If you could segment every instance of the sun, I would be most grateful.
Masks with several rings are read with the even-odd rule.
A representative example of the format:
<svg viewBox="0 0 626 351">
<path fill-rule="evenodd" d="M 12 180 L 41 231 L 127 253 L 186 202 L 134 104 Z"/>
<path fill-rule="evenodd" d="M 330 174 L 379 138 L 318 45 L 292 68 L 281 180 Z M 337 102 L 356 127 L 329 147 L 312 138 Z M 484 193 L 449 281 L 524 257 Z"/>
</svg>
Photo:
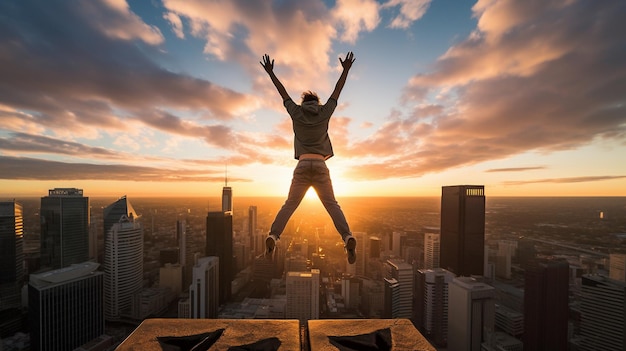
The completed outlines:
<svg viewBox="0 0 626 351">
<path fill-rule="evenodd" d="M 305 195 L 305 199 L 311 200 L 316 199 L 314 200 L 318 199 L 317 193 L 313 187 L 309 187 Z"/>
</svg>

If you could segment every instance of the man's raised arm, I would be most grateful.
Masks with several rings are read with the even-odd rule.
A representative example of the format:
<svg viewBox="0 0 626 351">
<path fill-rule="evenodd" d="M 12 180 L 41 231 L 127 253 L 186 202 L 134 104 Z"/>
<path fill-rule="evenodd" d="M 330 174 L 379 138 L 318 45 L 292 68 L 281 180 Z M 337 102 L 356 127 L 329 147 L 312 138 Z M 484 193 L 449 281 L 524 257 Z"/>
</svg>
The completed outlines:
<svg viewBox="0 0 626 351">
<path fill-rule="evenodd" d="M 283 85 L 273 72 L 274 60 L 270 60 L 269 55 L 265 54 L 262 62 L 260 62 L 263 67 L 270 77 L 272 81 L 277 89 L 283 100 L 291 99 L 284 86 Z"/>
<path fill-rule="evenodd" d="M 337 100 L 345 84 L 347 77 L 349 71 L 352 65 L 355 60 L 353 52 L 349 51 L 345 60 L 339 59 L 343 69 L 342 73 L 337 82 L 334 90 L 330 97 Z"/>
</svg>

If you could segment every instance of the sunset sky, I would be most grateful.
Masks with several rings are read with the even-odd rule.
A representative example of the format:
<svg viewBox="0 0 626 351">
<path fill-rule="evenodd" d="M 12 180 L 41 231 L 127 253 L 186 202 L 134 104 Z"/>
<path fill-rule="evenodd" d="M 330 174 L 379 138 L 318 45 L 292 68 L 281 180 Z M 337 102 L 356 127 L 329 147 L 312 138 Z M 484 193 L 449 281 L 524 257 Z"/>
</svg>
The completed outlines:
<svg viewBox="0 0 626 351">
<path fill-rule="evenodd" d="M 267 53 L 275 60 L 275 72 L 297 103 L 303 90 L 315 90 L 325 103 L 341 71 L 339 59 L 352 50 L 356 58 L 329 128 L 335 154 L 328 162 L 337 196 L 437 196 L 444 185 L 484 184 L 486 196 L 626 196 L 626 1 L 538 0 L 523 1 L 503 0 L 455 1 L 431 0 L 239 0 L 227 1 L 183 0 L 47 0 L 12 0 L 0 2 L 0 197 L 45 196 L 52 187 L 82 187 L 86 196 L 220 196 L 226 172 L 235 196 L 286 196 L 294 165 L 291 123 L 277 91 L 258 61 Z"/>
</svg>

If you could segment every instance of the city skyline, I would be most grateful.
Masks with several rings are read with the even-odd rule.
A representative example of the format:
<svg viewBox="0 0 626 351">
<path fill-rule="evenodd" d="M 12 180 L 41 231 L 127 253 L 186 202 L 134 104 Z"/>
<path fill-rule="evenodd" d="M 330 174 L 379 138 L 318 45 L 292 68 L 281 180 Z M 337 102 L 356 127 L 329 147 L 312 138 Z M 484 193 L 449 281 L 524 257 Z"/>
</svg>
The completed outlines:
<svg viewBox="0 0 626 351">
<path fill-rule="evenodd" d="M 42 4 L 29 0 L 0 3 L 0 74 L 0 196 L 40 196 L 53 187 L 83 188 L 89 196 L 212 196 L 224 186 L 224 167 L 228 166 L 228 183 L 239 196 L 285 196 L 294 166 L 290 120 L 274 87 L 259 63 L 265 53 L 275 59 L 275 71 L 295 101 L 303 90 L 315 90 L 325 102 L 342 70 L 338 58 L 352 50 L 357 57 L 331 122 L 330 134 L 336 156 L 328 160 L 337 196 L 438 196 L 443 184 L 484 184 L 489 196 L 626 196 L 626 163 L 622 162 L 626 141 L 624 47 L 621 32 L 626 3 L 618 1 L 589 2 L 552 0 L 540 2 L 480 1 L 455 3 L 426 0 L 319 0 L 295 2 L 270 0 L 218 2 L 166 0 L 128 3 L 124 0 L 100 0 L 77 4 L 56 0 Z"/>
</svg>

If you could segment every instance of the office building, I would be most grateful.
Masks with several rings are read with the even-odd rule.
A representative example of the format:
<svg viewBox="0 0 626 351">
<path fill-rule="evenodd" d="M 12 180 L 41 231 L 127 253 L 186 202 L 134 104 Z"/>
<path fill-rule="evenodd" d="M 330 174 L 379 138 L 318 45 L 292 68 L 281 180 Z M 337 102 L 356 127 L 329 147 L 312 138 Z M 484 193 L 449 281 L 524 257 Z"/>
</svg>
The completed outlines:
<svg viewBox="0 0 626 351">
<path fill-rule="evenodd" d="M 440 234 L 432 233 L 425 233 L 424 240 L 424 269 L 429 269 L 440 268 Z"/>
<path fill-rule="evenodd" d="M 189 304 L 190 318 L 218 318 L 220 283 L 220 259 L 214 255 L 209 257 L 201 257 L 193 267 L 193 274 L 192 283 L 189 288 Z"/>
<path fill-rule="evenodd" d="M 285 315 L 287 319 L 298 319 L 302 321 L 306 321 L 312 319 L 319 319 L 319 306 L 320 284 L 320 271 L 317 269 L 313 269 L 309 272 L 288 272 L 286 276 L 286 294 L 287 302 L 285 308 Z"/>
<path fill-rule="evenodd" d="M 490 340 L 494 330 L 495 289 L 473 277 L 459 277 L 454 279 L 448 286 L 448 298 L 448 329 L 447 346 L 448 350 L 463 351 L 480 351 L 482 343 Z"/>
<path fill-rule="evenodd" d="M 524 331 L 523 338 L 524 350 L 542 351 L 553 350 L 566 350 L 568 346 L 568 338 L 569 266 L 567 261 L 548 261 L 544 262 L 537 262 L 526 269 L 524 277 Z"/>
<path fill-rule="evenodd" d="M 366 243 L 367 233 L 363 232 L 353 232 L 352 234 L 355 238 L 357 243 L 356 250 L 357 253 L 355 265 L 355 275 L 364 276 L 365 272 L 366 254 L 365 256 L 366 248 Z"/>
<path fill-rule="evenodd" d="M 206 256 L 214 256 L 219 257 L 219 297 L 219 303 L 222 304 L 228 301 L 231 296 L 231 284 L 234 277 L 235 264 L 233 254 L 233 241 L 232 212 L 225 212 L 217 211 L 215 212 L 208 212 L 207 219 L 206 246 Z"/>
<path fill-rule="evenodd" d="M 517 250 L 517 241 L 507 240 L 498 240 L 498 248 L 496 258 L 495 273 L 497 277 L 505 279 L 511 279 L 511 272 L 512 262 L 514 257 Z"/>
<path fill-rule="evenodd" d="M 622 253 L 612 253 L 609 257 L 609 278 L 622 282 L 626 282 L 626 254 Z"/>
<path fill-rule="evenodd" d="M 260 247 L 261 240 L 257 240 L 257 216 L 258 210 L 257 206 L 249 206 L 248 213 L 248 226 L 249 244 L 250 250 L 255 256 L 263 252 L 263 248 Z"/>
<path fill-rule="evenodd" d="M 187 241 L 186 220 L 176 220 L 176 237 L 178 245 L 178 263 L 184 266 L 187 262 Z"/>
<path fill-rule="evenodd" d="M 484 275 L 484 243 L 485 221 L 485 203 L 484 186 L 474 185 L 461 185 L 457 186 L 442 186 L 441 209 L 440 265 L 458 276 Z"/>
<path fill-rule="evenodd" d="M 376 258 L 376 259 L 380 258 L 380 254 L 382 249 L 382 246 L 381 239 L 377 237 L 373 236 L 368 240 L 370 241 L 368 258 Z"/>
<path fill-rule="evenodd" d="M 105 319 L 112 321 L 119 320 L 123 313 L 129 314 L 132 309 L 133 295 L 141 290 L 143 282 L 143 225 L 138 221 L 138 217 L 128 199 L 124 196 L 104 209 L 105 236 L 104 271 L 104 285 Z"/>
<path fill-rule="evenodd" d="M 0 256 L 0 311 L 21 307 L 21 289 L 24 279 L 23 262 L 24 258 L 23 253 L 23 214 L 22 205 L 14 201 L 8 202 L 0 202 L 0 251 L 2 254 Z"/>
<path fill-rule="evenodd" d="M 395 315 L 399 315 L 401 311 L 399 311 L 398 304 L 394 304 L 394 301 L 398 301 L 400 298 L 400 285 L 395 278 L 383 278 L 384 288 L 382 316 L 383 319 L 393 319 Z"/>
<path fill-rule="evenodd" d="M 413 313 L 412 305 L 413 301 L 413 267 L 402 260 L 396 259 L 390 259 L 385 264 L 386 267 L 385 278 L 388 279 L 394 278 L 398 284 L 398 292 L 391 301 L 392 305 L 392 314 L 391 318 L 411 318 Z"/>
<path fill-rule="evenodd" d="M 510 308 L 500 304 L 496 304 L 495 309 L 495 325 L 496 329 L 500 330 L 505 333 L 516 338 L 520 338 L 524 331 L 524 321 L 523 314 L 516 311 Z"/>
<path fill-rule="evenodd" d="M 582 275 L 582 283 L 580 325 L 580 341 L 579 350 L 583 351 L 594 350 L 626 350 L 626 283 L 597 275 Z"/>
<path fill-rule="evenodd" d="M 159 288 L 169 288 L 175 295 L 179 295 L 183 290 L 183 266 L 177 263 L 173 264 L 168 263 L 159 269 Z"/>
<path fill-rule="evenodd" d="M 222 197 L 222 212 L 232 212 L 233 210 L 233 197 L 232 188 L 228 186 L 227 185 L 227 180 L 224 187 L 223 186 Z"/>
<path fill-rule="evenodd" d="M 99 264 L 92 262 L 85 262 L 67 267 L 42 273 L 30 275 L 28 291 L 31 344 L 31 349 L 40 351 L 55 350 L 61 351 L 72 350 L 103 334 L 105 330 L 103 297 L 104 273 L 97 271 Z"/>
<path fill-rule="evenodd" d="M 448 319 L 448 285 L 455 277 L 453 273 L 441 268 L 418 270 L 416 274 L 416 290 L 414 296 L 414 316 L 413 318 L 418 329 L 437 346 L 445 347 L 447 343 Z"/>
<path fill-rule="evenodd" d="M 13 201 L 0 202 L 0 320 L 0 338 L 11 336 L 22 329 L 21 289 L 24 282 L 24 272 L 23 265 L 24 261 L 23 246 L 23 209 L 20 203 Z"/>
<path fill-rule="evenodd" d="M 49 195 L 41 198 L 40 214 L 41 218 L 41 230 L 40 241 L 41 263 L 42 267 L 54 269 L 62 268 L 77 263 L 87 261 L 89 257 L 89 223 L 90 217 L 89 198 L 83 196 L 83 190 L 74 188 L 57 188 L 49 190 Z"/>
</svg>

